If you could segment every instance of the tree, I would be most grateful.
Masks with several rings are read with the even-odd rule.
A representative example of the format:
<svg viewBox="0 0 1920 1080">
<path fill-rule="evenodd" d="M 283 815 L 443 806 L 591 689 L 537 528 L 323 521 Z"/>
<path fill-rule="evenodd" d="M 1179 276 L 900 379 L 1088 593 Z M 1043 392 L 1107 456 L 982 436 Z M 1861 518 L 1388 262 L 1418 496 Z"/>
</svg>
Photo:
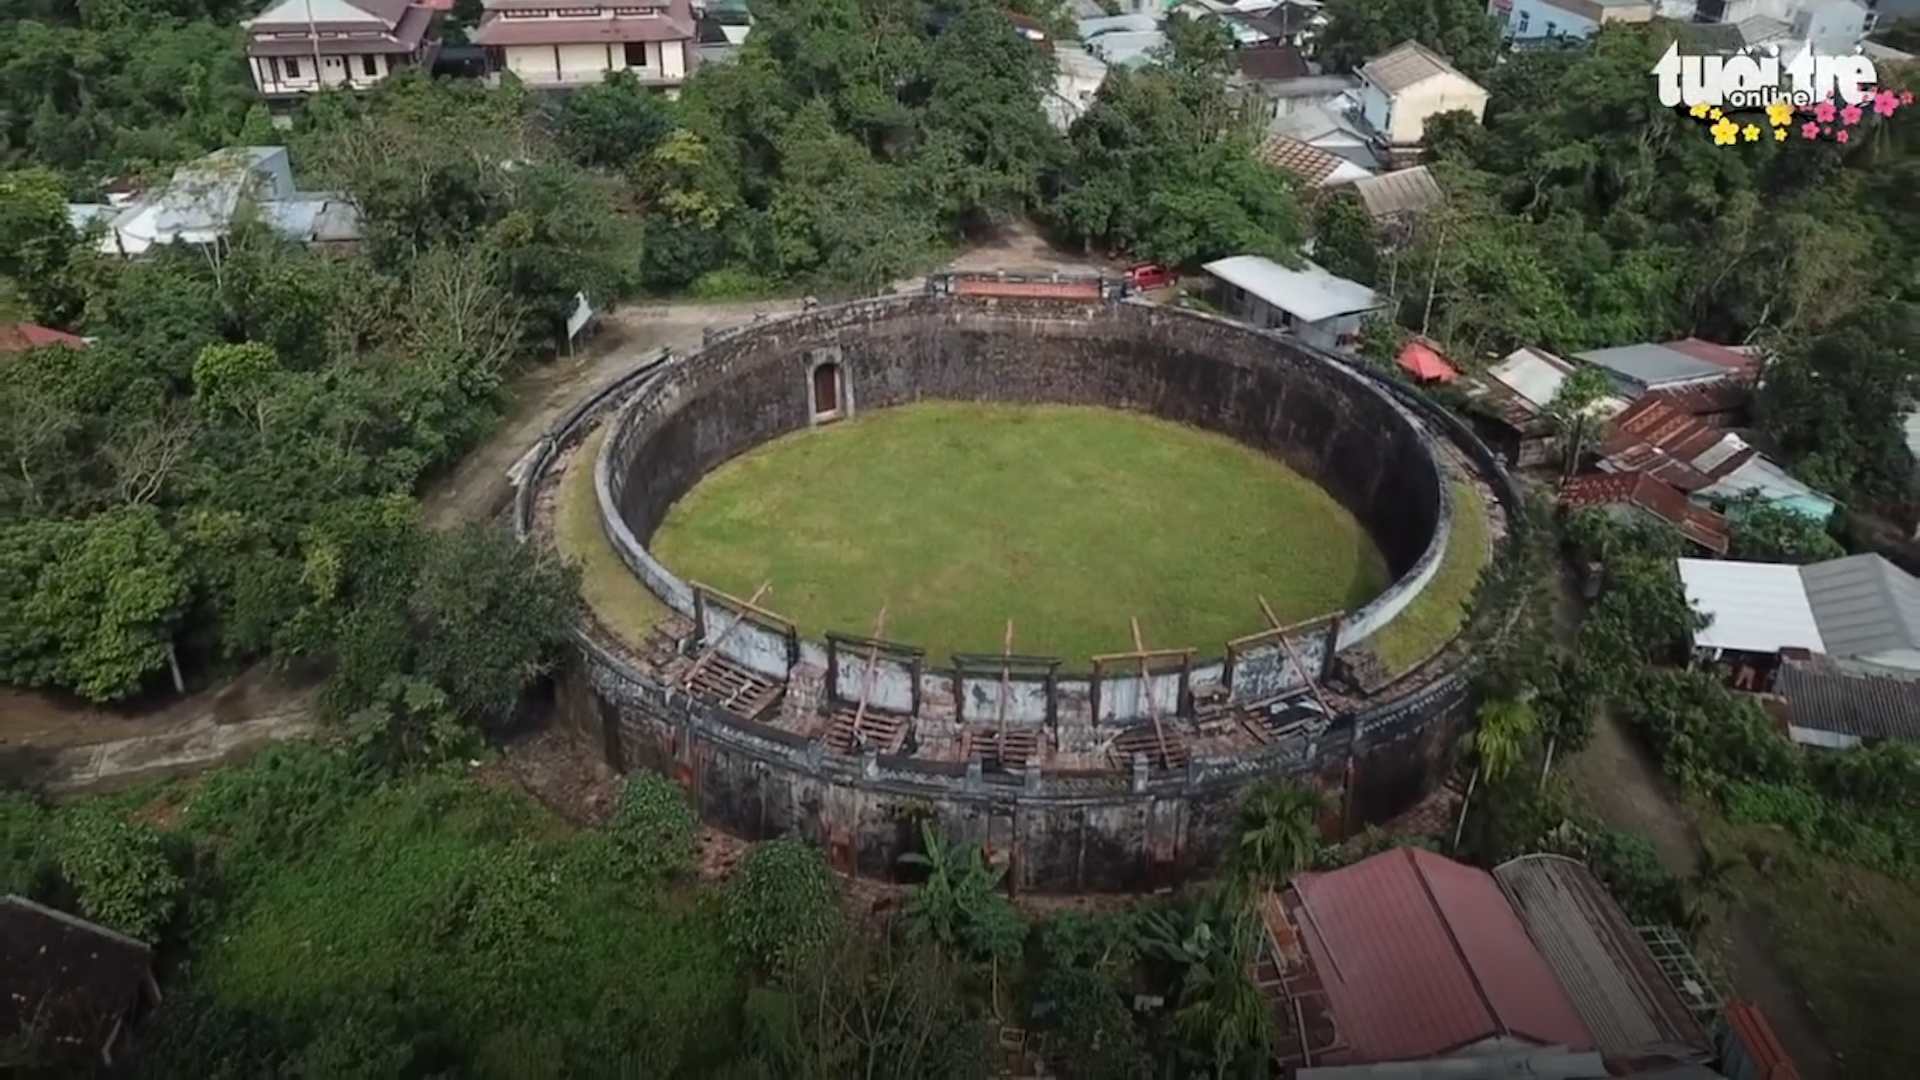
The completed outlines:
<svg viewBox="0 0 1920 1080">
<path fill-rule="evenodd" d="M 182 898 L 185 884 L 168 857 L 161 835 L 149 826 L 134 824 L 100 804 L 85 804 L 61 816 L 57 824 L 56 856 L 62 878 L 75 894 L 81 912 L 90 919 L 141 940 L 153 942 L 172 919 Z"/>
<path fill-rule="evenodd" d="M 575 91 L 562 98 L 555 110 L 557 135 L 571 157 L 581 166 L 620 169 L 649 154 L 673 131 L 676 121 L 669 103 L 659 94 L 642 85 L 629 71 L 611 72 L 602 83 Z"/>
<path fill-rule="evenodd" d="M 1495 68 L 1504 46 L 1499 28 L 1485 7 L 1468 0 L 1443 0 L 1434 4 L 1415 0 L 1389 0 L 1380 4 L 1361 0 L 1330 0 L 1326 7 L 1327 24 L 1316 36 L 1316 50 L 1323 63 L 1336 70 L 1350 71 L 1410 39 L 1438 52 L 1471 78 L 1480 79 Z"/>
<path fill-rule="evenodd" d="M 1358 197 L 1350 192 L 1340 192 L 1320 199 L 1314 207 L 1314 257 L 1316 262 L 1332 273 L 1369 285 L 1378 284 L 1380 251 L 1383 238 L 1378 227 Z"/>
<path fill-rule="evenodd" d="M 0 641 L 0 667 L 11 685 L 58 687 L 98 702 L 117 701 L 139 692 L 151 674 L 169 667 L 174 658 L 173 637 L 187 602 L 187 583 L 179 546 L 150 506 L 128 506 L 75 521 L 32 520 L 0 531 L 0 561 L 9 566 L 7 593 L 0 595 L 0 623 L 7 627 Z M 172 670 L 177 687 L 181 677 L 176 665 Z"/>
<path fill-rule="evenodd" d="M 998 890 L 1006 868 L 990 865 L 978 846 L 949 846 L 929 825 L 922 824 L 922 850 L 901 855 L 901 864 L 925 871 L 926 879 L 914 887 L 901 914 L 908 940 L 935 945 L 959 961 L 990 966 L 997 971 L 1016 962 L 1025 933 L 1017 913 Z"/>
<path fill-rule="evenodd" d="M 1563 475 L 1570 476 L 1578 470 L 1584 451 L 1588 431 L 1599 418 L 1595 414 L 1595 407 L 1612 394 L 1612 388 L 1601 369 L 1590 365 L 1580 365 L 1564 379 L 1547 406 L 1546 413 L 1562 434 Z"/>
<path fill-rule="evenodd" d="M 1846 553 L 1842 545 L 1815 520 L 1791 509 L 1765 502 L 1755 496 L 1748 496 L 1729 509 L 1728 516 L 1732 524 L 1729 557 L 1744 561 L 1781 563 L 1804 565 L 1843 557 Z"/>
<path fill-rule="evenodd" d="M 799 975 L 818 962 L 840 927 L 839 887 L 818 851 L 795 838 L 783 838 L 754 845 L 728 882 L 722 904 L 729 942 L 759 971 L 778 979 Z"/>
<path fill-rule="evenodd" d="M 1285 883 L 1296 873 L 1312 865 L 1321 844 L 1319 817 L 1328 804 L 1324 792 L 1268 779 L 1245 791 L 1235 811 L 1232 846 L 1226 859 L 1227 872 L 1245 887 L 1274 887 Z"/>
</svg>

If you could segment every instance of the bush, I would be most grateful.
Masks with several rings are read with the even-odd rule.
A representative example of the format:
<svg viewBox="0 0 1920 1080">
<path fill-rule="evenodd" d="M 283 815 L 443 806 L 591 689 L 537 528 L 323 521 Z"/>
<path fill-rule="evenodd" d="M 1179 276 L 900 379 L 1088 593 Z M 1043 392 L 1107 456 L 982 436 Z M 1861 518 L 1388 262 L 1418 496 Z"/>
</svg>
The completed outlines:
<svg viewBox="0 0 1920 1080">
<path fill-rule="evenodd" d="M 47 841 L 48 815 L 44 807 L 26 794 L 0 792 L 0 895 L 14 894 L 44 901 L 57 881 L 57 864 Z"/>
<path fill-rule="evenodd" d="M 634 777 L 623 790 L 615 813 L 603 832 L 603 856 L 609 860 L 602 872 L 621 882 L 662 882 L 691 873 L 697 853 L 700 822 L 681 791 L 664 777 L 649 773 Z"/>
<path fill-rule="evenodd" d="M 771 976 L 782 977 L 798 972 L 816 961 L 841 924 L 837 883 L 819 852 L 793 838 L 782 838 L 754 846 L 726 886 L 723 903 L 724 921 L 729 944 L 746 961 Z"/>
<path fill-rule="evenodd" d="M 85 804 L 61 816 L 56 844 L 57 862 L 62 876 L 76 895 L 82 915 L 135 938 L 153 941 L 171 920 L 182 898 L 184 882 L 168 858 L 163 837 L 153 828 L 131 822 L 96 804 Z"/>
</svg>

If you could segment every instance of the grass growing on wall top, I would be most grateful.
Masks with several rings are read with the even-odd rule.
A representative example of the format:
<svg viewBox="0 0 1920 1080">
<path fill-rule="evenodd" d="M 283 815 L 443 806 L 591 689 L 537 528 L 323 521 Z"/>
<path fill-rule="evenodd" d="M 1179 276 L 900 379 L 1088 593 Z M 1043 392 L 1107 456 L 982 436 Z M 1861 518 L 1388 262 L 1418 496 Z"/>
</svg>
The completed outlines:
<svg viewBox="0 0 1920 1080">
<path fill-rule="evenodd" d="M 580 565 L 582 598 L 603 625 L 619 637 L 637 646 L 667 613 L 667 607 L 639 580 L 619 557 L 603 530 L 594 478 L 597 459 L 609 428 L 605 423 L 586 438 L 571 458 L 556 495 L 553 521 L 554 541 L 561 554 Z"/>
<path fill-rule="evenodd" d="M 1491 557 L 1488 507 L 1476 485 L 1456 478 L 1449 485 L 1453 510 L 1448 543 L 1436 575 L 1400 616 L 1370 638 L 1374 650 L 1391 673 L 1398 674 L 1411 669 L 1459 633 L 1466 619 L 1466 604 L 1470 601 L 1480 574 Z"/>
<path fill-rule="evenodd" d="M 793 620 L 810 636 L 829 630 L 870 635 L 883 606 L 888 614 L 884 637 L 924 646 L 931 662 L 944 664 L 953 652 L 999 653 L 1008 619 L 1015 625 L 1015 651 L 1064 657 L 1070 669 L 1083 669 L 1090 654 L 1131 650 L 1130 619 L 1138 617 L 1148 647 L 1196 647 L 1203 656 L 1219 655 L 1226 640 L 1266 628 L 1257 599 L 1263 595 L 1288 623 L 1362 605 L 1389 583 L 1384 561 L 1357 521 L 1311 480 L 1230 439 L 1133 413 L 1098 408 L 927 403 L 880 411 L 776 440 L 723 465 L 671 509 L 651 546 L 675 572 L 742 596 L 771 581 L 766 606 Z"/>
</svg>

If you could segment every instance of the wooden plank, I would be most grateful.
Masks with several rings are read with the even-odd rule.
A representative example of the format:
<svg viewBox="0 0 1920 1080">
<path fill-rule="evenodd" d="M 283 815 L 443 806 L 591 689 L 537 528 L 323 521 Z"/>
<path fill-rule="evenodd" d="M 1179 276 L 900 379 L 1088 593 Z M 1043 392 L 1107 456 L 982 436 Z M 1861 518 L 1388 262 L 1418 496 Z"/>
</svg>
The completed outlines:
<svg viewBox="0 0 1920 1080">
<path fill-rule="evenodd" d="M 1010 674 L 1010 668 L 1003 662 L 1000 672 L 998 727 L 1000 739 L 1004 742 L 1006 731 L 1006 716 L 1008 701 Z M 1012 620 L 1008 620 L 1004 631 L 1002 657 L 1011 656 L 1013 651 L 1014 627 Z"/>
<path fill-rule="evenodd" d="M 732 620 L 705 648 L 680 682 L 683 687 L 690 686 L 693 680 L 711 660 L 725 640 L 747 620 L 747 611 L 758 611 L 753 606 L 771 590 L 771 580 L 764 582 L 758 587 L 750 600 L 741 603 Z M 695 627 L 700 631 L 704 631 L 704 627 Z"/>
<path fill-rule="evenodd" d="M 703 591 L 733 606 L 739 611 L 747 612 L 777 624 L 783 629 L 792 631 L 797 628 L 792 621 L 772 611 L 757 605 L 757 599 L 753 600 L 741 599 L 718 589 L 695 581 L 689 581 L 689 587 Z"/>
<path fill-rule="evenodd" d="M 1314 698 L 1325 714 L 1329 723 L 1334 719 L 1335 714 L 1318 686 L 1318 681 L 1303 663 L 1284 632 L 1281 632 L 1278 642 L 1288 659 L 1301 674 Z M 1276 632 L 1284 631 L 1268 602 L 1261 595 L 1259 603 L 1265 617 Z M 1327 647 L 1331 648 L 1333 643 L 1329 642 Z"/>
</svg>

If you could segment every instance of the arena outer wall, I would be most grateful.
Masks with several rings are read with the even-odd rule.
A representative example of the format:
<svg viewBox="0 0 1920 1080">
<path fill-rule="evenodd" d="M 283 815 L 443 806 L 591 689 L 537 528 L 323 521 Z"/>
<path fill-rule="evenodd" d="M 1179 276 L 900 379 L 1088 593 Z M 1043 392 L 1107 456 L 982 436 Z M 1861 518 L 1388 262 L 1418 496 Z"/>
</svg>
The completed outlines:
<svg viewBox="0 0 1920 1080">
<path fill-rule="evenodd" d="M 1203 738 L 1201 697 L 1226 700 L 1228 714 L 1284 695 L 1313 693 L 1432 579 L 1447 542 L 1450 500 L 1429 432 L 1451 442 L 1508 509 L 1521 497 L 1499 462 L 1462 424 L 1420 395 L 1274 334 L 1196 313 L 1125 300 L 1075 301 L 979 298 L 931 288 L 926 295 L 858 301 L 725 332 L 693 356 L 642 369 L 562 418 L 531 458 L 513 513 L 523 537 L 538 530 L 538 496 L 563 453 L 612 416 L 595 477 L 609 538 L 630 568 L 684 617 L 653 654 L 631 648 L 588 619 L 557 687 L 559 720 L 598 746 L 615 769 L 652 768 L 681 782 L 709 821 L 752 839 L 794 833 L 824 849 L 840 870 L 888 878 L 924 823 L 951 841 L 978 844 L 1007 865 L 1010 885 L 1018 891 L 1080 892 L 1152 889 L 1207 871 L 1218 861 L 1238 791 L 1261 777 L 1286 776 L 1330 793 L 1324 832 L 1336 839 L 1405 811 L 1443 779 L 1470 708 L 1458 649 L 1447 648 L 1392 684 L 1337 699 L 1333 718 L 1252 746 Z M 1398 579 L 1389 591 L 1353 615 L 1311 627 L 1292 641 L 1148 674 L 1077 675 L 957 671 L 932 665 L 903 644 L 874 653 L 822 646 L 687 585 L 647 554 L 643 541 L 674 500 L 726 458 L 816 421 L 825 392 L 839 416 L 929 398 L 1129 407 L 1230 435 L 1319 480 L 1373 535 Z M 906 747 L 836 748 L 818 731 L 751 718 L 680 679 L 689 655 L 711 650 L 719 660 L 783 687 L 788 713 L 861 696 L 863 709 L 905 718 L 912 734 Z M 1007 723 L 1035 731 L 1056 752 L 1011 766 L 966 748 L 955 706 L 1001 692 L 997 710 Z M 1182 752 L 1101 764 L 1100 748 L 1145 725 L 1194 733 Z M 816 381 L 820 365 L 835 365 L 836 391 Z"/>
</svg>

